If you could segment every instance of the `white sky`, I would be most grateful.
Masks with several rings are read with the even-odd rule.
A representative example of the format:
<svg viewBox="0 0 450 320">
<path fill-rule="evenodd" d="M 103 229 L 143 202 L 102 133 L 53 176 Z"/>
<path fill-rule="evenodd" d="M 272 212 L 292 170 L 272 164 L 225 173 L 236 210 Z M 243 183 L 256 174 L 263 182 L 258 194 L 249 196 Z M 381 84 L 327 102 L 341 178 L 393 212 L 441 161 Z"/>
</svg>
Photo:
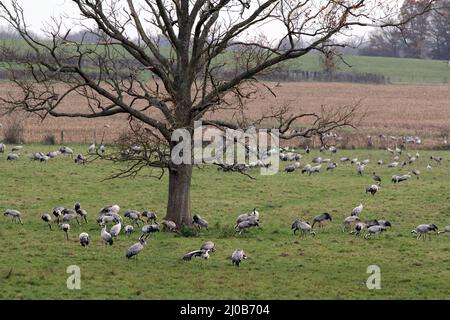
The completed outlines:
<svg viewBox="0 0 450 320">
<path fill-rule="evenodd" d="M 41 34 L 41 30 L 45 29 L 45 23 L 50 22 L 52 17 L 59 17 L 66 15 L 72 18 L 76 19 L 80 17 L 77 6 L 71 0 L 18 0 L 24 10 L 25 20 L 30 30 Z M 270 38 L 278 38 L 279 34 L 276 28 L 275 27 L 268 25 L 264 26 L 262 31 Z M 361 36 L 368 33 L 369 29 L 367 28 L 357 28 L 352 33 L 358 36 Z M 7 27 L 7 23 L 3 20 L 0 20 L 0 27 Z M 72 21 L 67 21 L 68 25 L 72 25 Z M 8 4 L 8 0 L 4 1 Z"/>
</svg>

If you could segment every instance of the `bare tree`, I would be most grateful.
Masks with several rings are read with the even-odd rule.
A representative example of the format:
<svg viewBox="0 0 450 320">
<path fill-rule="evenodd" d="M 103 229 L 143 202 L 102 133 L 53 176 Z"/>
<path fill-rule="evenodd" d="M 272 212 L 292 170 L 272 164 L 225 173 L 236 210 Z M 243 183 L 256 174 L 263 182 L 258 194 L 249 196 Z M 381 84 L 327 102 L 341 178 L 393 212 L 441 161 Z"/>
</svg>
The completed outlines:
<svg viewBox="0 0 450 320">
<path fill-rule="evenodd" d="M 175 165 L 167 155 L 176 145 L 170 138 L 176 129 L 183 128 L 193 132 L 195 120 L 208 119 L 208 124 L 223 128 L 237 128 L 250 124 L 246 117 L 237 117 L 231 120 L 223 119 L 217 111 L 224 109 L 236 110 L 236 115 L 244 115 L 244 102 L 258 90 L 257 76 L 270 71 L 282 62 L 298 58 L 321 47 L 323 43 L 333 46 L 345 46 L 347 33 L 353 27 L 374 27 L 397 26 L 406 22 L 396 20 L 401 1 L 361 0 L 146 0 L 139 1 L 127 0 L 72 0 L 82 17 L 78 26 L 102 40 L 93 45 L 87 45 L 82 41 L 71 41 L 71 29 L 65 26 L 69 19 L 55 19 L 46 32 L 47 41 L 36 39 L 27 28 L 22 9 L 17 0 L 0 1 L 1 15 L 21 36 L 28 46 L 28 50 L 2 47 L 3 60 L 11 63 L 12 80 L 21 91 L 20 95 L 4 99 L 10 109 L 20 109 L 35 113 L 41 116 L 98 118 L 121 114 L 127 114 L 130 120 L 141 123 L 141 129 L 154 139 L 164 142 L 167 148 L 148 148 L 148 153 L 124 152 L 125 159 L 142 165 L 146 159 L 148 165 L 167 169 L 169 173 L 169 192 L 166 218 L 181 224 L 191 224 L 190 193 L 192 164 Z M 277 122 L 283 138 L 308 137 L 351 124 L 353 108 L 349 108 L 347 112 L 299 114 L 274 109 L 271 115 Z M 61 109 L 63 100 L 75 94 L 85 98 L 87 107 L 85 113 Z M 314 125 L 303 129 L 291 130 L 295 123 L 309 118 Z M 263 36 L 268 25 L 278 33 L 274 38 Z"/>
</svg>

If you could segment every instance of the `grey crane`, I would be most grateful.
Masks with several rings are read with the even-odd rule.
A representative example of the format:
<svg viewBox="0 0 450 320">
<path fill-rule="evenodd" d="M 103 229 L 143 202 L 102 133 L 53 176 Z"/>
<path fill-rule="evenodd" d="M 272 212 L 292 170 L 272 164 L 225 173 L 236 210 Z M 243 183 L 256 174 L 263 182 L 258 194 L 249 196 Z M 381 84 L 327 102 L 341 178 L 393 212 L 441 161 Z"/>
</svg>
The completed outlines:
<svg viewBox="0 0 450 320">
<path fill-rule="evenodd" d="M 119 213 L 120 209 L 120 207 L 116 204 L 108 206 L 107 206 L 100 209 L 99 213 L 102 214 L 106 214 L 110 215 L 114 213 L 117 214 Z"/>
<path fill-rule="evenodd" d="M 368 238 L 375 234 L 379 234 L 387 229 L 385 227 L 381 225 L 375 225 L 373 226 L 368 227 L 367 231 L 368 233 L 363 237 L 366 239 L 370 239 Z"/>
<path fill-rule="evenodd" d="M 106 225 L 103 225 L 101 232 L 101 237 L 105 244 L 105 245 L 110 244 L 108 245 L 113 245 L 114 241 L 112 236 L 111 235 L 106 229 Z"/>
<path fill-rule="evenodd" d="M 61 228 L 65 234 L 66 241 L 67 240 L 69 240 L 68 232 L 70 231 L 70 224 L 66 223 L 62 223 L 64 224 L 61 224 Z"/>
<path fill-rule="evenodd" d="M 302 174 L 306 172 L 307 172 L 309 173 L 312 167 L 310 164 L 306 164 L 302 169 L 301 172 Z"/>
<path fill-rule="evenodd" d="M 134 232 L 134 227 L 131 225 L 126 225 L 124 229 L 125 233 L 125 234 L 130 235 Z"/>
<path fill-rule="evenodd" d="M 23 146 L 13 146 L 12 148 L 12 152 L 17 151 L 19 151 L 23 149 Z"/>
<path fill-rule="evenodd" d="M 162 223 L 166 231 L 167 230 L 172 231 L 176 231 L 177 228 L 176 223 L 170 220 L 163 220 Z"/>
<path fill-rule="evenodd" d="M 85 164 L 87 160 L 86 157 L 85 158 L 82 154 L 78 154 L 74 160 L 75 163 L 78 164 Z"/>
<path fill-rule="evenodd" d="M 367 165 L 363 164 L 359 164 L 357 167 L 357 174 L 360 176 L 362 176 L 363 173 L 365 169 L 365 167 Z"/>
<path fill-rule="evenodd" d="M 431 235 L 428 233 L 431 231 L 438 232 L 438 227 L 434 224 L 421 224 L 411 231 L 412 234 L 417 234 L 417 239 L 418 239 L 423 236 L 424 241 L 426 239 L 426 235 L 428 234 L 430 239 L 431 239 Z"/>
<path fill-rule="evenodd" d="M 106 225 L 106 224 L 114 222 L 115 220 L 119 220 L 120 221 L 116 216 L 112 215 L 101 215 L 97 218 L 97 222 L 101 225 Z"/>
<path fill-rule="evenodd" d="M 236 222 L 236 226 L 240 223 L 244 221 L 251 220 L 259 221 L 259 212 L 258 212 L 255 207 L 252 211 L 246 214 L 242 214 L 237 217 Z"/>
<path fill-rule="evenodd" d="M 349 216 L 345 218 L 343 222 L 343 226 L 342 231 L 345 232 L 348 226 L 349 226 L 356 222 L 360 222 L 360 218 L 359 217 L 355 215 L 356 216 Z"/>
<path fill-rule="evenodd" d="M 125 254 L 125 257 L 129 259 L 134 256 L 137 258 L 138 254 L 142 251 L 147 243 L 145 239 L 142 237 L 140 237 L 138 242 L 130 246 L 127 250 Z"/>
<path fill-rule="evenodd" d="M 420 170 L 416 169 L 412 170 L 412 172 L 416 177 L 418 180 L 421 173 Z"/>
<path fill-rule="evenodd" d="M 250 220 L 246 220 L 239 223 L 237 225 L 235 228 L 236 232 L 239 232 L 239 234 L 242 234 L 243 231 L 250 228 L 255 227 L 259 227 L 259 224 L 257 220 L 255 219 L 248 219 Z"/>
<path fill-rule="evenodd" d="M 144 225 L 144 221 L 141 217 L 141 213 L 140 212 L 135 210 L 130 209 L 126 211 L 125 210 L 124 216 L 137 225 L 139 225 L 139 221 L 141 221 Z"/>
<path fill-rule="evenodd" d="M 380 184 L 381 186 L 381 177 L 375 174 L 377 173 L 373 172 L 372 174 L 373 180 L 377 182 L 379 186 Z"/>
<path fill-rule="evenodd" d="M 92 143 L 89 147 L 87 151 L 88 154 L 92 154 L 96 149 L 96 144 L 94 143 Z"/>
<path fill-rule="evenodd" d="M 65 208 L 61 213 L 63 214 L 62 217 L 62 222 L 69 222 L 73 220 L 76 220 L 78 224 L 80 224 L 77 213 L 70 209 Z"/>
<path fill-rule="evenodd" d="M 76 204 L 75 202 L 74 208 L 75 212 L 86 222 L 84 223 L 88 223 L 87 218 L 87 211 L 82 208 L 81 209 L 81 205 L 78 201 Z"/>
<path fill-rule="evenodd" d="M 120 221 L 116 219 L 113 221 L 117 224 L 114 224 L 111 228 L 109 232 L 113 238 L 117 238 L 120 233 L 122 226 Z"/>
<path fill-rule="evenodd" d="M 245 253 L 243 249 L 236 249 L 232 254 L 231 258 L 232 262 L 232 264 L 235 264 L 238 268 L 243 259 L 244 260 L 247 259 L 247 255 Z"/>
<path fill-rule="evenodd" d="M 2 143 L 0 143 L 0 153 L 4 153 L 5 151 L 5 145 Z"/>
<path fill-rule="evenodd" d="M 73 156 L 74 150 L 72 148 L 64 146 L 61 146 L 59 150 L 61 153 L 61 154 Z"/>
<path fill-rule="evenodd" d="M 433 160 L 439 164 L 441 164 L 442 158 L 442 157 L 435 156 L 431 155 L 430 158 L 432 160 Z"/>
<path fill-rule="evenodd" d="M 371 220 L 367 220 L 364 222 L 367 227 L 376 226 L 374 225 L 379 225 L 379 223 L 377 219 L 373 219 Z"/>
<path fill-rule="evenodd" d="M 370 192 L 373 196 L 378 192 L 379 188 L 377 185 L 372 185 L 366 188 L 366 193 Z"/>
<path fill-rule="evenodd" d="M 311 225 L 307 222 L 302 221 L 300 218 L 297 218 L 294 222 L 291 227 L 291 230 L 293 230 L 294 234 L 299 230 L 301 231 L 301 236 L 305 238 L 308 232 L 311 236 L 315 237 L 316 234 L 312 229 Z"/>
<path fill-rule="evenodd" d="M 52 219 L 50 215 L 48 214 L 43 214 L 41 217 L 42 220 L 47 223 L 48 226 L 50 230 L 52 229 L 51 222 Z"/>
<path fill-rule="evenodd" d="M 312 166 L 309 171 L 309 173 L 308 171 L 309 175 L 310 175 L 314 173 L 320 173 L 321 165 L 317 165 L 319 166 Z"/>
<path fill-rule="evenodd" d="M 23 220 L 21 218 L 21 212 L 17 211 L 18 210 L 7 209 L 4 211 L 4 215 L 6 216 L 10 216 L 12 217 L 12 221 L 16 223 L 18 220 L 23 226 Z"/>
<path fill-rule="evenodd" d="M 182 258 L 183 260 L 188 261 L 192 260 L 193 257 L 200 257 L 206 260 L 207 259 L 210 257 L 209 252 L 211 250 L 205 249 L 207 250 L 201 249 L 200 250 L 196 250 L 186 253 Z"/>
<path fill-rule="evenodd" d="M 151 211 L 143 211 L 142 213 L 142 217 L 146 217 L 147 218 L 147 222 L 148 224 L 151 220 L 153 223 L 157 223 L 157 216 L 155 212 Z"/>
<path fill-rule="evenodd" d="M 157 232 L 160 232 L 160 226 L 157 224 L 154 224 L 150 225 L 146 225 L 142 227 L 142 231 L 143 233 L 141 237 L 144 237 L 144 234 L 146 237 L 144 238 L 148 238 L 150 234 Z"/>
<path fill-rule="evenodd" d="M 205 241 L 207 242 L 203 243 L 200 249 L 203 250 L 209 250 L 211 252 L 215 252 L 215 246 L 214 242 L 210 241 Z"/>
<path fill-rule="evenodd" d="M 337 169 L 338 164 L 335 162 L 329 162 L 327 166 L 327 170 L 326 168 L 327 171 L 331 170 L 332 172 L 336 167 Z"/>
<path fill-rule="evenodd" d="M 390 221 L 386 220 L 382 219 L 384 220 L 378 220 L 379 225 L 380 225 L 386 228 L 388 227 L 392 227 L 392 225 Z"/>
<path fill-rule="evenodd" d="M 407 174 L 403 175 L 393 175 L 391 181 L 394 183 L 398 183 L 411 179 L 411 175 L 409 171 Z"/>
<path fill-rule="evenodd" d="M 19 159 L 19 156 L 20 155 L 11 153 L 7 155 L 7 160 L 9 161 L 13 161 Z"/>
<path fill-rule="evenodd" d="M 90 238 L 88 234 L 89 233 L 83 232 L 79 235 L 79 241 L 81 245 L 81 246 L 85 247 L 89 245 L 90 243 Z"/>
<path fill-rule="evenodd" d="M 351 216 L 359 216 L 361 213 L 364 207 L 362 203 L 359 203 L 361 204 L 354 208 L 353 208 L 351 212 Z"/>
<path fill-rule="evenodd" d="M 364 231 L 367 226 L 366 224 L 362 222 L 359 222 L 355 224 L 354 230 L 350 231 L 350 234 L 356 234 L 354 235 L 358 236 Z"/>
<path fill-rule="evenodd" d="M 208 229 L 208 221 L 207 221 L 196 214 L 196 215 L 193 216 L 193 220 L 192 223 L 196 225 L 201 229 L 202 228 Z"/>
<path fill-rule="evenodd" d="M 66 208 L 62 207 L 55 207 L 52 212 L 56 219 L 56 221 L 59 225 L 60 221 L 60 220 L 62 216 L 62 211 Z"/>
<path fill-rule="evenodd" d="M 49 158 L 55 158 L 62 153 L 58 152 L 60 151 L 51 151 L 46 154 Z"/>
<path fill-rule="evenodd" d="M 295 171 L 296 170 L 296 166 L 293 164 L 292 164 L 288 166 L 284 169 L 286 172 L 287 173 L 291 173 Z"/>
<path fill-rule="evenodd" d="M 314 217 L 313 220 L 313 222 L 311 226 L 313 228 L 316 223 L 318 223 L 320 229 L 321 228 L 323 227 L 323 223 L 328 220 L 331 221 L 332 221 L 332 217 L 329 213 L 325 212 L 326 213 L 323 213 Z"/>
</svg>

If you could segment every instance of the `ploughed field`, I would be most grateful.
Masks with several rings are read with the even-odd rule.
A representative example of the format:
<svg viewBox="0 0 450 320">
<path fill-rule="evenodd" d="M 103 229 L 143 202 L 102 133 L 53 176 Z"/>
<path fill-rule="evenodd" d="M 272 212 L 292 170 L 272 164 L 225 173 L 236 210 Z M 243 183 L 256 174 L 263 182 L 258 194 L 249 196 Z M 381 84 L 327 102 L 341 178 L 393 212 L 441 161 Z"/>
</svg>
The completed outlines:
<svg viewBox="0 0 450 320">
<path fill-rule="evenodd" d="M 44 163 L 29 160 L 25 156 L 15 161 L 6 161 L 6 155 L 0 155 L 1 188 L 0 207 L 2 211 L 8 208 L 21 211 L 24 225 L 12 222 L 10 217 L 0 216 L 0 299 L 7 299 L 326 299 L 448 299 L 450 274 L 450 234 L 431 235 L 431 240 L 418 240 L 409 232 L 419 224 L 434 223 L 441 229 L 450 223 L 450 152 L 421 150 L 417 162 L 402 168 L 387 168 L 386 164 L 392 161 L 393 155 L 383 150 L 340 150 L 334 155 L 314 150 L 300 160 L 302 166 L 318 155 L 332 158 L 340 165 L 332 172 L 325 170 L 327 165 L 322 165 L 322 172 L 309 176 L 298 171 L 288 174 L 282 170 L 288 163 L 282 161 L 279 174 L 261 177 L 257 168 L 248 171 L 257 180 L 235 173 L 221 172 L 211 165 L 195 166 L 192 183 L 192 211 L 209 221 L 209 228 L 187 238 L 175 233 L 161 232 L 152 235 L 136 261 L 125 259 L 125 250 L 138 240 L 140 227 L 130 237 L 122 233 L 112 246 L 105 247 L 100 237 L 100 229 L 95 220 L 101 207 L 117 203 L 121 208 L 121 215 L 127 209 L 156 211 L 160 223 L 165 214 L 167 195 L 167 174 L 160 181 L 149 176 L 150 172 L 145 172 L 133 179 L 104 180 L 121 167 L 110 162 L 98 161 L 84 165 L 77 165 L 68 157 L 62 156 Z M 360 220 L 385 218 L 391 222 L 392 228 L 369 240 L 342 232 L 342 222 L 361 201 L 364 206 Z M 78 201 L 88 212 L 88 224 L 71 223 L 68 242 L 56 224 L 51 231 L 39 217 L 57 206 L 71 207 Z M 303 238 L 292 233 L 291 226 L 297 216 L 311 223 L 313 217 L 324 212 L 331 213 L 333 220 L 322 229 L 315 229 L 317 236 Z M 233 229 L 238 214 L 250 212 L 254 207 L 260 212 L 260 228 L 253 228 L 239 236 Z M 208 261 L 196 257 L 191 261 L 182 261 L 183 254 L 199 248 L 205 240 L 213 240 L 217 248 Z M 76 265 L 81 268 L 81 290 L 70 290 L 66 288 L 67 266 Z M 381 290 L 369 290 L 366 285 L 368 265 L 378 265 L 381 270 Z M 339 158 L 345 157 L 371 160 L 362 177 L 357 175 L 355 165 L 339 163 Z M 396 184 L 389 182 L 392 175 L 405 173 L 413 169 L 421 170 L 420 180 L 415 178 Z M 248 257 L 239 267 L 233 266 L 229 258 L 236 248 L 243 248 Z M 365 192 L 366 187 L 374 183 L 371 176 L 373 170 L 383 179 L 378 193 L 373 196 Z M 55 150 L 58 146 L 26 145 L 20 153 Z M 78 234 L 88 232 L 92 242 L 86 249 L 78 243 Z M 88 145 L 73 145 L 76 153 L 85 153 Z M 429 159 L 432 154 L 443 158 L 441 166 Z M 406 151 L 415 154 L 417 150 L 405 150 L 400 159 L 406 158 Z M 385 162 L 381 167 L 376 164 L 380 158 Z M 430 163 L 432 170 L 425 169 Z M 125 217 L 123 225 L 129 224 Z"/>
<path fill-rule="evenodd" d="M 375 136 L 379 134 L 394 135 L 419 135 L 422 141 L 422 146 L 442 146 L 445 138 L 450 132 L 449 122 L 450 116 L 450 85 L 374 85 L 339 83 L 284 83 L 278 85 L 274 83 L 266 83 L 277 94 L 276 98 L 263 89 L 264 94 L 258 95 L 255 99 L 249 100 L 246 114 L 251 118 L 257 118 L 267 113 L 271 106 L 282 105 L 291 105 L 292 113 L 309 112 L 319 112 L 322 106 L 329 108 L 338 108 L 359 103 L 366 116 L 358 126 L 359 132 L 352 135 L 352 139 L 359 135 L 362 139 L 349 143 L 361 147 L 366 145 L 366 134 Z M 97 142 L 103 139 L 109 142 L 116 141 L 122 133 L 128 129 L 128 122 L 125 115 L 98 119 L 56 118 L 47 117 L 43 122 L 33 117 L 26 119 L 24 137 L 26 142 L 41 142 L 47 134 L 54 135 L 57 141 L 61 144 L 61 131 L 64 131 L 64 142 L 85 143 L 92 143 L 95 137 Z M 78 96 L 69 96 L 63 108 L 68 111 L 86 111 L 86 101 Z M 0 85 L 0 94 L 5 95 L 10 92 L 15 92 L 11 84 L 3 81 Z M 230 118 L 234 112 L 226 111 L 212 115 L 212 117 Z M 3 125 L 0 132 L 8 126 L 8 118 L 2 117 L 0 121 Z M 311 119 L 305 119 L 306 125 Z"/>
</svg>

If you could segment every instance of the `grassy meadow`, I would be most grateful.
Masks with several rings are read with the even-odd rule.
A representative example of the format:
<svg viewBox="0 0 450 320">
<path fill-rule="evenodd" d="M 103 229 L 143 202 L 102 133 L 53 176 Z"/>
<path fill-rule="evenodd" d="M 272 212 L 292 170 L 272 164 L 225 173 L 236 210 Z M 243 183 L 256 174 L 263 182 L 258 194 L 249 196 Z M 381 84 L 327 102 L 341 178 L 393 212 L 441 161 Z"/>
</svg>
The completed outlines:
<svg viewBox="0 0 450 320">
<path fill-rule="evenodd" d="M 103 180 L 120 168 L 110 162 L 98 161 L 85 165 L 77 165 L 68 157 L 53 159 L 46 163 L 34 162 L 25 157 L 14 162 L 6 161 L 6 155 L 0 155 L 0 210 L 16 209 L 22 212 L 24 225 L 12 223 L 9 217 L 0 216 L 0 299 L 311 299 L 448 299 L 450 274 L 450 234 L 432 235 L 432 240 L 417 240 L 409 232 L 420 223 L 435 223 L 441 229 L 450 223 L 450 152 L 420 150 L 420 157 L 414 165 L 400 169 L 376 165 L 378 158 L 388 163 L 393 156 L 384 150 L 340 150 L 333 157 L 335 161 L 344 156 L 372 159 L 363 177 L 357 176 L 355 168 L 349 164 L 340 164 L 334 172 L 326 172 L 324 163 L 322 173 L 311 176 L 303 175 L 298 171 L 288 175 L 283 171 L 273 176 L 260 176 L 257 169 L 252 172 L 256 180 L 238 174 L 218 172 L 212 165 L 195 167 L 192 184 L 192 210 L 210 222 L 210 229 L 189 237 L 161 232 L 154 235 L 136 261 L 125 259 L 125 251 L 140 235 L 139 230 L 129 237 L 122 233 L 113 246 L 105 247 L 100 238 L 100 229 L 95 222 L 99 208 L 116 202 L 123 209 L 156 210 L 160 222 L 165 215 L 168 175 L 159 180 L 149 177 L 150 172 L 145 172 L 133 179 Z M 362 220 L 383 217 L 391 221 L 393 227 L 376 238 L 368 240 L 341 232 L 342 221 L 361 200 L 364 205 Z M 63 232 L 54 223 L 52 232 L 40 218 L 43 213 L 50 213 L 54 206 L 72 207 L 77 200 L 88 212 L 88 225 L 71 224 L 70 241 L 65 241 Z M 329 211 L 334 220 L 318 232 L 315 238 L 294 236 L 290 229 L 292 222 L 299 216 L 311 222 L 314 215 Z M 261 227 L 250 230 L 242 235 L 235 234 L 233 227 L 237 215 L 251 211 L 255 206 L 260 213 Z M 184 253 L 198 248 L 206 240 L 215 241 L 217 251 L 207 261 L 196 258 L 187 263 L 181 259 Z M 369 290 L 366 286 L 368 265 L 378 265 L 381 269 L 381 290 Z M 81 290 L 68 290 L 66 267 L 77 264 L 81 269 Z M 421 170 L 421 177 L 395 185 L 390 182 L 391 175 L 411 171 L 414 167 Z M 384 179 L 380 191 L 374 196 L 365 193 L 365 188 L 373 183 L 371 176 L 373 169 Z M 235 248 L 243 248 L 249 257 L 239 268 L 232 265 L 229 257 Z M 92 241 L 90 247 L 84 248 L 78 244 L 78 234 L 84 231 L 89 233 Z M 56 146 L 28 145 L 21 153 L 54 150 Z M 443 156 L 441 167 L 429 162 L 430 154 Z M 302 166 L 320 153 L 315 150 L 301 160 Z M 74 145 L 75 151 L 85 153 L 88 146 Z M 428 162 L 434 167 L 426 171 Z"/>
<path fill-rule="evenodd" d="M 370 73 L 381 75 L 388 77 L 390 82 L 396 84 L 427 84 L 450 83 L 450 67 L 446 61 L 406 58 L 384 57 L 359 56 L 353 55 L 344 55 L 343 58 L 348 65 L 339 60 L 337 61 L 337 72 Z M 322 71 L 318 54 L 308 54 L 298 59 L 286 63 L 286 67 L 308 71 Z"/>
</svg>

